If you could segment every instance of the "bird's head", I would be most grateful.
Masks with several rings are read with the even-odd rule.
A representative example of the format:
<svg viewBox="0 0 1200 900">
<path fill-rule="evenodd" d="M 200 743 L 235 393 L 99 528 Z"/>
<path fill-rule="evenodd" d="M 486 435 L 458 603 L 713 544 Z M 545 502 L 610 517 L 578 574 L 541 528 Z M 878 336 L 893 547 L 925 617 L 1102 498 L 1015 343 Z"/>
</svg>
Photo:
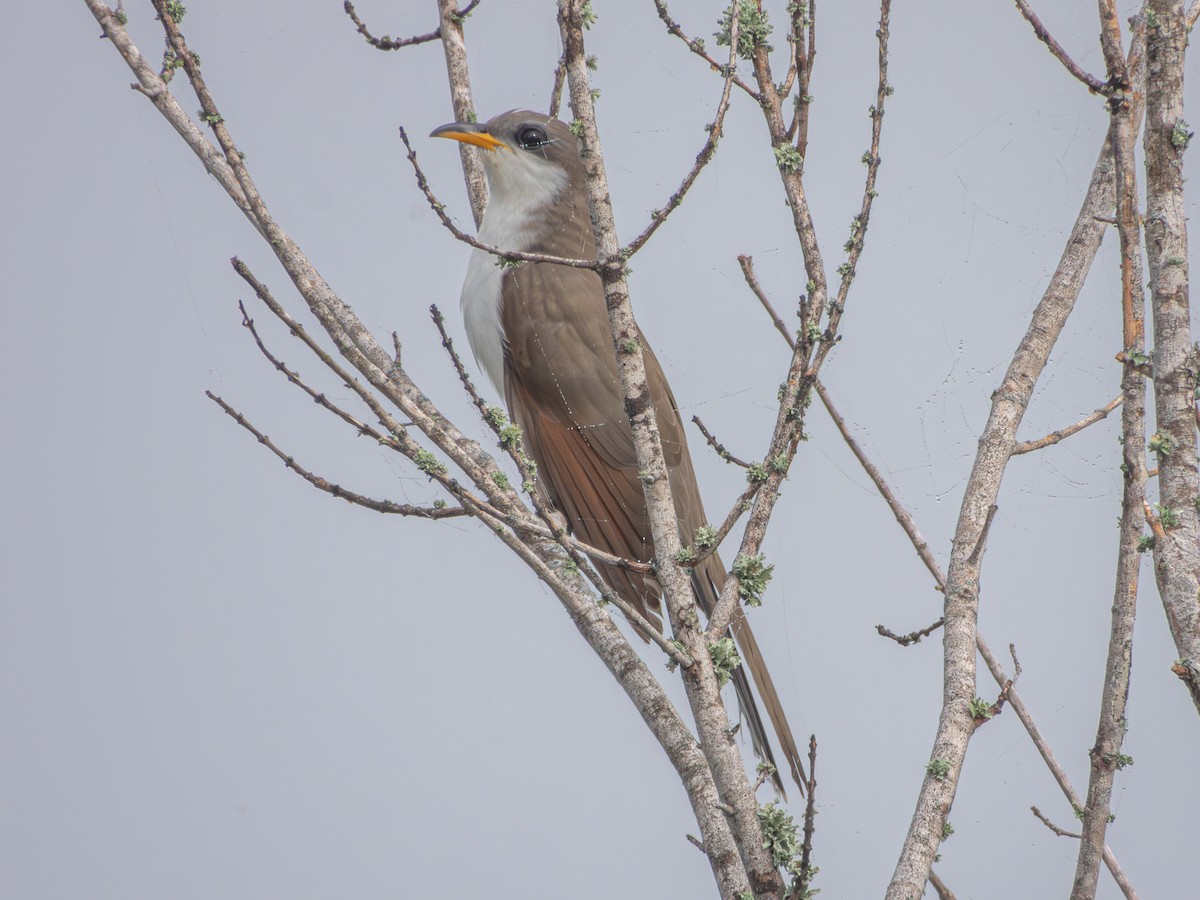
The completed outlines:
<svg viewBox="0 0 1200 900">
<path fill-rule="evenodd" d="M 565 123 L 542 114 L 526 110 L 512 110 L 496 116 L 484 124 L 456 122 L 439 127 L 431 133 L 431 137 L 450 138 L 482 149 L 481 157 L 489 183 L 492 203 L 536 207 L 553 202 L 568 184 L 582 185 L 583 177 L 578 142 Z"/>
</svg>

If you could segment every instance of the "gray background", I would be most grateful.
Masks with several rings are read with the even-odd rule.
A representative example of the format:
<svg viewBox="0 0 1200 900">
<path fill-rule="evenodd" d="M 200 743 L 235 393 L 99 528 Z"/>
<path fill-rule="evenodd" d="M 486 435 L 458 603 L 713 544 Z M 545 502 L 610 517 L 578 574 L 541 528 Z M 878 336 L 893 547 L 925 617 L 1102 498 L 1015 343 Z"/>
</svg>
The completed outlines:
<svg viewBox="0 0 1200 900">
<path fill-rule="evenodd" d="M 252 299 L 226 261 L 237 253 L 298 313 L 303 309 L 266 248 L 143 96 L 81 3 L 12 3 L 0 41 L 4 92 L 3 267 L 3 599 L 0 605 L 0 895 L 16 898 L 262 898 L 711 896 L 710 872 L 683 835 L 696 827 L 663 755 L 549 593 L 479 525 L 380 518 L 308 488 L 203 397 L 212 388 L 318 474 L 373 495 L 427 502 L 437 495 L 412 467 L 352 434 L 270 370 L 240 326 L 235 301 Z M 827 385 L 943 560 L 989 397 L 1054 267 L 1106 128 L 1105 109 L 1051 59 L 1009 2 L 898 2 L 879 198 Z M 454 147 L 423 136 L 451 118 L 440 48 L 433 44 L 384 55 L 363 44 L 336 2 L 193 2 L 184 26 L 224 114 L 278 220 L 376 333 L 400 332 L 410 372 L 456 421 L 481 438 L 425 312 L 440 303 L 461 341 L 456 302 L 468 251 L 439 228 L 414 186 L 395 128 L 406 124 L 437 190 L 464 223 L 470 221 Z M 878 621 L 904 632 L 936 619 L 940 595 L 823 413 L 816 407 L 765 549 L 778 569 L 755 625 L 798 734 L 820 737 L 817 851 L 822 898 L 878 896 L 891 873 L 929 751 L 940 697 L 939 639 L 904 650 L 873 633 Z M 805 282 L 758 112 L 736 94 L 724 144 L 687 203 L 634 262 L 634 303 L 683 404 L 743 457 L 760 455 L 788 354 L 741 281 L 735 254 L 752 253 L 765 288 L 787 310 Z M 1080 792 L 1085 788 L 1108 626 L 1120 485 L 1116 418 L 1009 468 L 984 570 L 981 630 L 998 651 L 1015 641 L 1025 671 L 1019 687 Z M 649 2 L 600 2 L 588 49 L 599 56 L 600 123 L 621 229 L 628 240 L 673 189 L 701 145 L 720 82 L 662 29 Z M 1175 654 L 1146 568 L 1126 750 L 1138 763 L 1118 776 L 1110 843 L 1143 897 L 1181 897 L 1194 879 L 1200 721 L 1168 668 Z M 1073 816 L 1011 711 L 974 737 L 939 870 L 961 898 L 1064 896 L 1077 849 L 1032 819 L 1032 803 L 1069 828 Z M 859 204 L 875 77 L 874 4 L 821 4 L 807 185 L 830 269 Z M 1037 437 L 1107 402 L 1119 385 L 1119 278 L 1110 238 L 1030 409 L 1021 435 Z M 545 106 L 559 43 L 550 3 L 486 1 L 467 26 L 480 113 Z M 1094 2 L 1041 0 L 1042 18 L 1087 69 L 1101 73 Z M 432 30 L 432 3 L 359 3 L 376 34 Z M 720 518 L 744 482 L 700 445 L 692 438 L 712 519 Z M 273 348 L 332 397 L 352 401 L 260 308 L 254 312 Z M 131 3 L 131 30 L 147 58 L 158 60 L 162 40 L 147 4 Z M 712 39 L 720 2 L 675 6 L 692 34 Z M 185 109 L 199 108 L 178 79 Z"/>
</svg>

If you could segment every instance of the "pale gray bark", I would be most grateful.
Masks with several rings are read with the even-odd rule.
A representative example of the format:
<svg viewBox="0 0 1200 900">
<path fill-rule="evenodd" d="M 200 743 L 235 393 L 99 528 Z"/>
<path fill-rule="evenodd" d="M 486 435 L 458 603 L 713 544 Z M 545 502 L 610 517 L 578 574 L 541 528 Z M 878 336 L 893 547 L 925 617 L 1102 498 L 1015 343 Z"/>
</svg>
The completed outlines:
<svg viewBox="0 0 1200 900">
<path fill-rule="evenodd" d="M 747 776 L 720 693 L 689 576 L 675 561 L 682 547 L 656 416 L 650 399 L 639 333 L 632 311 L 604 166 L 584 50 L 581 18 L 582 0 L 559 0 L 558 13 L 572 112 L 580 130 L 581 150 L 607 308 L 654 541 L 657 572 L 673 634 L 697 663 L 682 673 L 698 736 L 722 799 L 729 813 L 730 825 L 755 897 L 768 899 L 782 896 L 783 884 L 778 871 L 765 848 L 752 785 Z M 723 894 L 727 896 L 717 860 L 709 856 Z"/>
<path fill-rule="evenodd" d="M 1001 384 L 992 397 L 992 406 L 966 489 L 953 544 L 946 589 L 945 613 L 943 706 L 930 760 L 944 760 L 948 772 L 943 778 L 926 776 L 887 894 L 888 900 L 920 896 L 942 837 L 942 828 L 951 806 L 969 739 L 975 727 L 966 707 L 975 694 L 975 658 L 980 571 L 988 522 L 1007 463 L 1015 446 L 1015 435 L 1037 380 L 1068 317 L 1107 228 L 1099 219 L 1110 215 L 1115 202 L 1114 161 L 1106 140 L 1064 252 Z"/>
<path fill-rule="evenodd" d="M 520 536 L 535 533 L 541 525 L 513 491 L 501 489 L 492 475 L 500 472 L 493 458 L 446 420 L 320 275 L 269 213 L 222 123 L 213 124 L 223 149 L 219 151 L 194 125 L 155 72 L 148 65 L 110 9 L 100 0 L 83 0 L 105 33 L 136 75 L 143 90 L 273 248 L 289 277 L 342 355 L 423 434 L 469 476 L 488 499 L 489 508 L 473 506 L 475 514 L 491 525 L 500 538 L 541 577 L 563 604 L 583 636 L 613 674 L 657 738 L 685 786 L 724 897 L 732 897 L 750 889 L 706 756 L 658 683 L 578 574 L 572 574 L 557 542 Z M 405 429 L 380 406 L 373 406 L 396 438 L 405 438 Z M 199 74 L 188 71 L 203 101 L 208 103 Z"/>
<path fill-rule="evenodd" d="M 1182 165 L 1190 136 L 1183 114 L 1183 78 L 1187 33 L 1182 0 L 1152 0 L 1146 5 L 1153 19 L 1147 24 L 1147 56 L 1148 76 L 1144 141 L 1147 172 L 1147 200 L 1145 214 L 1146 253 L 1149 263 L 1154 345 L 1153 360 L 1156 430 L 1151 444 L 1158 454 L 1160 511 L 1156 518 L 1154 558 L 1155 577 L 1179 657 L 1173 667 L 1200 713 L 1200 525 L 1196 505 L 1200 492 L 1196 453 L 1196 410 L 1197 356 L 1191 338 L 1186 227 Z"/>
<path fill-rule="evenodd" d="M 436 0 L 439 14 L 439 27 L 451 92 L 451 100 L 455 121 L 463 122 L 476 121 L 463 29 L 457 0 Z M 475 226 L 480 226 L 488 198 L 488 190 L 484 170 L 477 151 L 468 144 L 459 144 L 459 151 Z"/>
<path fill-rule="evenodd" d="M 1145 378 L 1136 362 L 1144 352 L 1144 305 L 1141 240 L 1138 218 L 1135 149 L 1137 122 L 1133 97 L 1144 85 L 1128 81 L 1123 59 L 1118 70 L 1110 70 L 1110 83 L 1123 85 L 1110 99 L 1109 145 L 1114 155 L 1117 198 L 1117 225 L 1120 239 L 1122 284 L 1124 367 L 1122 378 L 1122 442 L 1124 487 L 1118 544 L 1116 581 L 1096 742 L 1090 752 L 1090 774 L 1071 900 L 1091 900 L 1095 897 L 1110 812 L 1110 803 L 1115 772 L 1125 764 L 1120 752 L 1125 734 L 1125 715 L 1132 665 L 1133 636 L 1141 557 L 1138 547 L 1145 519 L 1143 510 L 1146 479 L 1145 450 Z M 1132 45 L 1139 48 L 1145 39 L 1140 27 Z M 1130 71 L 1141 73 L 1142 66 L 1129 66 Z"/>
</svg>

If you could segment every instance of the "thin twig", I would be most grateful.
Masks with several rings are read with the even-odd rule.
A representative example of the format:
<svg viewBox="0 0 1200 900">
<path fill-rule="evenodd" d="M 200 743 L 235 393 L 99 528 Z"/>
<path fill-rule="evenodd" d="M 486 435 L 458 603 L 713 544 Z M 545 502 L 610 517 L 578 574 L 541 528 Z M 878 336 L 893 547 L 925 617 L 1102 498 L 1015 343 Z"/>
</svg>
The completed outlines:
<svg viewBox="0 0 1200 900">
<path fill-rule="evenodd" d="M 722 93 L 713 120 L 707 127 L 707 137 L 701 150 L 697 155 L 693 166 L 664 206 L 651 212 L 651 220 L 643 231 L 620 251 L 624 260 L 633 257 L 672 213 L 678 208 L 703 169 L 715 155 L 718 143 L 723 134 L 723 124 L 730 102 L 731 88 L 736 67 L 736 46 L 731 46 L 730 61 L 726 67 Z"/>
<path fill-rule="evenodd" d="M 1103 407 L 1097 409 L 1079 421 L 1062 429 L 1050 433 L 1039 439 L 1019 442 L 1014 446 L 1013 455 L 1019 455 L 1034 451 L 1055 444 L 1064 439 L 1105 418 L 1123 403 L 1123 397 L 1119 395 Z"/>
<path fill-rule="evenodd" d="M 444 317 L 437 305 L 433 303 L 430 307 L 431 317 L 440 335 L 443 347 L 449 356 L 462 385 L 476 408 L 487 423 L 493 427 L 497 437 L 501 437 L 499 430 L 489 413 L 493 409 L 478 393 L 457 352 L 454 348 L 452 340 L 445 327 Z"/>
<path fill-rule="evenodd" d="M 539 262 L 593 270 L 597 270 L 600 266 L 599 260 L 561 257 L 555 255 L 502 249 L 482 242 L 458 228 L 445 211 L 445 204 L 441 203 L 433 193 L 426 177 L 418 163 L 416 154 L 412 147 L 404 127 L 399 127 L 399 134 L 407 150 L 407 158 L 413 167 L 418 187 L 425 196 L 429 204 L 444 226 L 459 240 L 473 247 L 498 257 L 498 265 L 503 261 L 508 263 L 521 262 Z"/>
<path fill-rule="evenodd" d="M 929 884 L 934 888 L 939 900 L 956 900 L 955 895 L 931 867 L 929 878 Z"/>
<path fill-rule="evenodd" d="M 735 456 L 727 450 L 727 449 L 706 427 L 698 415 L 694 415 L 692 421 L 699 429 L 709 445 L 718 455 L 722 459 L 727 462 L 743 468 L 749 468 L 750 464 Z"/>
<path fill-rule="evenodd" d="M 344 488 L 310 472 L 281 450 L 264 434 L 255 427 L 245 416 L 213 392 L 205 390 L 206 396 L 216 404 L 284 463 L 287 468 L 295 472 L 316 488 L 355 505 L 383 513 L 438 519 L 464 516 L 471 514 L 463 506 L 425 507 L 372 498 Z"/>
<path fill-rule="evenodd" d="M 761 102 L 761 95 L 748 84 L 737 76 L 735 72 L 731 74 L 725 71 L 727 67 L 707 53 L 704 47 L 704 41 L 699 39 L 691 39 L 684 33 L 680 25 L 669 14 L 665 0 L 653 0 L 659 17 L 665 25 L 669 33 L 682 41 L 692 53 L 704 60 L 712 70 L 723 74 L 731 78 L 733 84 L 737 86 L 757 102 Z"/>
<path fill-rule="evenodd" d="M 717 550 L 741 517 L 751 508 L 754 498 L 761 486 L 760 482 L 749 484 L 731 506 L 730 510 L 717 530 L 715 537 L 707 548 L 702 550 L 697 550 L 686 566 L 693 568 Z M 723 634 L 725 630 L 713 628 L 714 621 L 718 626 L 722 623 L 715 615 L 709 620 L 710 635 L 715 639 Z M 727 621 L 724 627 L 728 627 Z"/>
<path fill-rule="evenodd" d="M 344 3 L 344 10 L 351 19 L 357 30 L 366 40 L 370 45 L 381 51 L 393 51 L 408 46 L 416 45 L 441 39 L 441 30 L 436 28 L 433 32 L 402 39 L 393 39 L 389 36 L 377 37 L 372 35 L 357 14 L 353 5 L 349 0 Z M 464 18 L 471 13 L 481 0 L 472 0 L 458 14 Z"/>
<path fill-rule="evenodd" d="M 615 605 L 635 628 L 652 640 L 678 664 L 685 667 L 692 665 L 691 657 L 667 639 L 653 623 L 611 588 L 592 567 L 590 560 L 598 560 L 621 569 L 647 574 L 652 573 L 654 568 L 651 564 L 614 555 L 587 544 L 569 534 L 537 490 L 528 491 L 536 510 L 545 524 L 544 528 L 531 529 L 528 525 L 509 526 L 522 533 L 533 533 L 556 540 L 600 595 L 601 602 Z M 525 454 L 521 441 L 505 434 L 506 417 L 502 422 L 494 414 L 499 410 L 488 405 L 477 392 L 445 328 L 444 318 L 436 305 L 432 305 L 430 311 L 445 348 L 465 389 L 484 420 L 499 440 L 501 447 L 506 450 L 528 484 L 532 485 L 536 476 L 536 466 Z"/>
<path fill-rule="evenodd" d="M 878 39 L 878 75 L 876 101 L 870 112 L 872 122 L 870 150 L 863 157 L 867 170 L 859 212 L 851 221 L 849 238 L 844 245 L 846 259 L 837 270 L 841 277 L 835 298 L 828 302 L 828 318 L 822 339 L 817 347 L 810 370 L 815 376 L 822 363 L 838 339 L 837 331 L 864 244 L 874 200 L 877 196 L 876 186 L 878 171 L 881 161 L 879 154 L 886 100 L 893 92 L 888 79 L 888 49 L 890 33 L 890 0 L 881 0 Z M 802 320 L 802 325 L 807 329 L 810 323 L 819 321 L 820 310 L 813 309 L 811 296 Z"/>
<path fill-rule="evenodd" d="M 835 406 L 826 386 L 818 379 L 814 384 L 814 388 L 841 435 L 889 508 L 909 539 L 922 562 L 933 576 L 940 590 L 944 587 L 944 576 L 925 539 L 919 530 L 912 516 L 895 495 L 880 471 L 866 455 Z"/>
<path fill-rule="evenodd" d="M 1031 812 L 1049 829 L 1058 836 L 1079 839 L 1081 838 L 1081 834 L 1074 832 L 1067 831 L 1056 825 L 1040 812 L 1037 806 L 1031 806 Z"/>
<path fill-rule="evenodd" d="M 909 646 L 920 642 L 923 638 L 928 636 L 944 625 L 944 616 L 940 618 L 927 627 L 902 635 L 898 635 L 881 624 L 876 626 L 877 633 L 896 642 L 902 646 Z"/>
<path fill-rule="evenodd" d="M 817 743 L 815 735 L 810 736 L 808 759 L 809 765 L 806 777 L 806 802 L 803 820 L 803 837 L 800 856 L 800 864 L 792 893 L 794 897 L 810 896 L 807 891 L 816 872 L 811 864 L 816 811 L 815 806 L 817 782 L 816 777 Z"/>
<path fill-rule="evenodd" d="M 259 196 L 228 135 L 219 125 L 219 119 L 207 93 L 201 100 L 206 121 L 214 125 L 224 156 L 214 150 L 146 62 L 105 0 L 83 0 L 113 46 L 145 88 L 155 106 L 175 128 L 268 243 L 309 308 L 351 365 L 445 454 L 496 504 L 503 517 L 486 519 L 500 540 L 550 587 L 589 646 L 601 658 L 643 718 L 687 788 L 707 845 L 716 857 L 737 858 L 725 822 L 705 812 L 720 795 L 708 769 L 702 749 L 655 678 L 608 615 L 601 611 L 580 577 L 563 565 L 560 549 L 546 540 L 519 538 L 506 521 L 523 522 L 533 518 L 513 490 L 500 490 L 491 477 L 500 471 L 494 460 L 439 412 L 415 382 L 394 361 L 275 220 Z M 728 881 L 730 889 L 748 889 L 745 877 Z M 163 0 L 155 0 L 157 9 L 163 9 Z"/>
<path fill-rule="evenodd" d="M 463 19 L 457 5 L 458 0 L 436 0 L 441 41 L 454 120 L 458 122 L 475 122 L 478 118 L 474 103 L 469 68 Z M 480 155 L 474 147 L 460 142 L 457 147 L 474 223 L 477 229 L 481 223 L 489 198 L 486 176 Z"/>
<path fill-rule="evenodd" d="M 1109 86 L 1081 68 L 1051 35 L 1026 0 L 1016 0 L 1016 5 L 1025 19 L 1029 22 L 1039 40 L 1043 42 L 1051 52 L 1073 76 L 1084 84 L 1094 93 L 1107 96 L 1112 90 Z"/>
<path fill-rule="evenodd" d="M 334 414 L 353 427 L 360 435 L 368 437 L 395 450 L 402 452 L 399 443 L 389 434 L 385 434 L 354 417 L 328 399 L 325 394 L 318 392 L 302 380 L 297 372 L 290 369 L 267 348 L 258 331 L 243 302 L 238 300 L 238 308 L 243 316 L 242 325 L 247 328 L 260 351 L 278 372 L 284 375 L 290 383 L 298 387 L 310 396 L 316 403 Z"/>
<path fill-rule="evenodd" d="M 560 109 L 566 72 L 564 59 L 560 56 L 554 71 L 554 76 L 550 102 L 548 109 L 548 115 L 552 118 L 558 118 Z"/>
<path fill-rule="evenodd" d="M 1145 444 L 1145 376 L 1136 365 L 1126 363 L 1121 370 L 1121 443 L 1123 487 L 1111 622 L 1095 743 L 1089 751 L 1090 763 L 1086 799 L 1083 805 L 1081 836 L 1070 900 L 1090 900 L 1096 896 L 1100 866 L 1104 853 L 1115 772 L 1123 764 L 1121 751 L 1126 729 L 1126 706 L 1131 676 L 1133 634 L 1141 565 L 1142 505 L 1146 485 Z M 1118 46 L 1119 69 L 1109 66 L 1110 83 L 1119 89 L 1110 97 L 1109 143 L 1114 155 L 1117 221 L 1121 260 L 1123 352 L 1131 361 L 1145 358 L 1142 230 L 1140 224 L 1135 146 L 1139 125 L 1133 116 L 1132 98 L 1123 93 L 1128 72 Z M 1139 32 L 1132 43 L 1137 47 L 1144 38 L 1144 23 L 1142 15 L 1131 21 Z M 1110 13 L 1101 3 L 1102 20 Z"/>
<path fill-rule="evenodd" d="M 816 0 L 808 0 L 807 49 L 803 46 L 804 35 L 802 15 L 805 5 L 797 3 L 792 7 L 793 37 L 797 46 L 794 47 L 797 72 L 799 83 L 795 102 L 796 106 L 795 113 L 787 131 L 787 138 L 794 141 L 794 145 L 802 158 L 807 154 L 809 119 L 812 97 L 808 94 L 815 63 L 816 49 Z M 784 83 L 790 89 L 790 78 Z M 797 32 L 797 24 L 801 30 Z"/>
<path fill-rule="evenodd" d="M 981 634 L 976 635 L 976 646 L 994 679 L 1013 708 L 1034 745 L 1072 806 L 1078 806 L 1078 798 L 1065 771 L 1057 760 L 1015 687 L 1022 670 L 1013 644 L 1009 648 L 1014 668 L 1014 676 L 1010 679 Z M 878 469 L 864 454 L 840 415 L 833 406 L 822 383 L 818 380 L 814 386 L 854 454 L 885 500 L 929 571 L 933 575 L 937 590 L 945 591 L 945 577 L 910 514 L 898 501 Z M 1106 845 L 1103 859 L 1127 897 L 1135 896 L 1111 850 Z"/>
<path fill-rule="evenodd" d="M 762 305 L 772 320 L 776 328 L 793 351 L 796 349 L 796 341 L 769 299 L 766 295 L 757 278 L 753 266 L 753 258 L 748 255 L 739 255 L 737 259 L 748 286 Z"/>
</svg>

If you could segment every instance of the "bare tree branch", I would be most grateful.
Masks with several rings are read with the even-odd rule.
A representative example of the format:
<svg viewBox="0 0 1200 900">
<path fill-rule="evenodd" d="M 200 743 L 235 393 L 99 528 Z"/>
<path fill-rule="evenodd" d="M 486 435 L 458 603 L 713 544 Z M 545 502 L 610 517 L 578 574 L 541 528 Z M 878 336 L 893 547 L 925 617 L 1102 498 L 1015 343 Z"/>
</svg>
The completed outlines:
<svg viewBox="0 0 1200 900">
<path fill-rule="evenodd" d="M 934 889 L 939 900 L 956 900 L 955 895 L 935 872 L 931 869 L 929 877 L 929 883 Z"/>
<path fill-rule="evenodd" d="M 717 454 L 720 458 L 727 462 L 742 468 L 749 468 L 750 464 L 735 456 L 710 432 L 698 416 L 693 416 L 692 421 L 699 429 L 709 445 Z"/>
<path fill-rule="evenodd" d="M 650 222 L 643 231 L 620 251 L 623 258 L 628 259 L 638 252 L 665 221 L 679 206 L 705 166 L 715 157 L 718 142 L 722 136 L 725 116 L 729 106 L 731 89 L 734 72 L 734 63 L 727 68 L 720 100 L 712 122 L 706 128 L 707 138 L 692 167 L 665 206 L 652 212 Z"/>
<path fill-rule="evenodd" d="M 244 429 L 248 431 L 264 446 L 284 462 L 285 466 L 299 475 L 316 488 L 353 504 L 382 513 L 438 519 L 470 515 L 469 511 L 462 506 L 424 507 L 371 498 L 334 484 L 302 467 L 294 458 L 281 450 L 238 411 L 218 396 L 209 391 L 205 391 L 206 396 L 215 403 Z"/>
<path fill-rule="evenodd" d="M 793 76 L 799 79 L 795 101 L 796 110 L 787 132 L 789 139 L 794 139 L 794 145 L 802 158 L 807 152 L 809 117 L 812 99 L 809 92 L 816 57 L 816 0 L 791 5 L 791 30 L 789 35 L 792 51 L 792 62 L 782 93 L 785 97 L 790 93 Z M 807 33 L 807 47 L 804 41 Z"/>
<path fill-rule="evenodd" d="M 669 14 L 665 0 L 654 0 L 656 9 L 668 32 L 679 39 L 696 55 L 702 59 L 715 71 L 731 78 L 732 82 L 741 89 L 756 102 L 761 102 L 761 95 L 736 75 L 736 63 L 732 64 L 735 68 L 733 73 L 728 72 L 727 65 L 716 60 L 705 51 L 705 42 L 701 39 L 691 39 L 683 32 L 682 28 Z"/>
<path fill-rule="evenodd" d="M 1078 839 L 1082 837 L 1079 833 L 1067 831 L 1056 825 L 1041 813 L 1037 806 L 1031 806 L 1031 811 L 1035 817 L 1039 819 L 1045 826 L 1058 836 Z"/>
<path fill-rule="evenodd" d="M 1193 135 L 1183 117 L 1183 78 L 1187 36 L 1182 0 L 1148 0 L 1147 12 L 1155 17 L 1155 26 L 1147 28 L 1147 81 L 1144 138 L 1147 179 L 1147 199 L 1144 224 L 1153 313 L 1155 429 L 1150 445 L 1158 457 L 1159 519 L 1168 533 L 1154 545 L 1154 573 L 1178 656 L 1174 668 L 1200 713 L 1200 524 L 1195 500 L 1200 494 L 1200 473 L 1197 468 L 1195 394 L 1200 361 L 1191 339 L 1188 251 L 1184 197 L 1183 156 Z"/>
<path fill-rule="evenodd" d="M 732 894 L 749 889 L 766 900 L 780 897 L 783 882 L 764 844 L 751 786 L 737 747 L 731 738 L 729 719 L 720 698 L 717 679 L 700 623 L 690 577 L 673 564 L 682 548 L 656 416 L 647 385 L 641 342 L 632 311 L 614 220 L 599 135 L 597 130 L 584 41 L 583 0 L 558 0 L 558 16 L 572 110 L 578 130 L 592 222 L 615 352 L 652 534 L 658 574 L 673 635 L 697 663 L 683 672 L 683 682 L 695 719 L 699 740 L 722 800 L 732 808 L 729 823 L 741 865 L 725 857 L 705 834 L 703 838 L 721 891 Z"/>
<path fill-rule="evenodd" d="M 880 636 L 888 638 L 903 646 L 909 646 L 920 642 L 923 638 L 928 636 L 944 625 L 944 616 L 926 627 L 903 635 L 898 635 L 881 624 L 876 626 L 876 631 Z"/>
<path fill-rule="evenodd" d="M 565 67 L 563 59 L 560 57 L 555 67 L 550 103 L 548 107 L 548 115 L 552 118 L 558 118 L 559 116 L 563 90 L 565 82 Z"/>
<path fill-rule="evenodd" d="M 812 864 L 813 837 L 815 829 L 817 782 L 816 778 L 817 744 L 815 735 L 810 735 L 805 809 L 803 819 L 803 837 L 797 877 L 790 893 L 790 897 L 801 898 L 812 895 L 809 890 L 811 882 L 816 873 L 816 868 Z"/>
<path fill-rule="evenodd" d="M 792 334 L 777 313 L 758 280 L 753 267 L 753 258 L 747 255 L 739 255 L 737 258 L 747 284 L 760 302 L 772 320 L 776 328 L 792 350 L 796 351 L 796 342 Z"/>
<path fill-rule="evenodd" d="M 1053 445 L 1070 436 L 1105 418 L 1123 402 L 1123 395 L 1119 395 L 1103 407 L 1097 409 L 1087 416 L 1075 423 L 1062 429 L 1054 431 L 1039 439 L 1019 442 L 1014 446 L 1012 456 L 1020 455 L 1041 449 Z"/>
<path fill-rule="evenodd" d="M 1104 95 L 1108 94 L 1108 86 L 1097 78 L 1079 67 L 1048 31 L 1026 0 L 1016 0 L 1016 4 L 1021 13 L 1030 24 L 1039 40 L 1046 44 L 1052 55 L 1056 57 L 1072 75 L 1088 87 L 1092 92 Z"/>
<path fill-rule="evenodd" d="M 993 394 L 991 410 L 964 495 L 945 584 L 944 701 L 930 760 L 944 760 L 945 777 L 928 776 L 924 782 L 898 864 L 887 894 L 888 900 L 920 895 L 938 847 L 944 816 L 952 804 L 963 759 L 974 725 L 967 707 L 975 693 L 975 652 L 980 649 L 977 628 L 981 557 L 976 554 L 1015 441 L 1015 435 L 1040 374 L 1073 306 L 1106 228 L 1094 219 L 1113 209 L 1115 194 L 1112 151 L 1106 142 L 1063 255 L 998 390 Z M 999 683 L 998 663 L 982 654 Z M 1116 861 L 1106 852 L 1105 859 L 1115 874 Z M 1048 764 L 1053 757 L 1047 748 L 1039 747 Z M 1023 708 L 1013 697 L 1014 710 Z M 1067 791 L 1065 776 L 1059 783 Z M 1031 721 L 1025 727 L 1033 734 Z"/>
<path fill-rule="evenodd" d="M 523 262 L 540 262 L 596 270 L 601 264 L 596 260 L 561 257 L 546 254 L 500 249 L 482 242 L 458 228 L 445 211 L 445 204 L 441 203 L 433 193 L 426 177 L 417 160 L 417 156 L 410 143 L 405 129 L 401 127 L 398 132 L 407 150 L 406 156 L 413 168 L 418 187 L 441 222 L 457 239 L 475 248 L 497 256 L 497 264 Z"/>
<path fill-rule="evenodd" d="M 344 10 L 356 27 L 357 31 L 362 35 L 370 45 L 381 51 L 393 51 L 406 47 L 441 39 L 441 28 L 428 33 L 401 39 L 393 39 L 389 36 L 377 37 L 372 35 L 357 14 L 353 5 L 349 0 L 344 3 Z M 470 14 L 481 0 L 471 0 L 458 14 L 459 18 L 464 18 Z"/>
<path fill-rule="evenodd" d="M 893 92 L 888 80 L 888 49 L 890 13 L 890 0 L 881 0 L 878 32 L 878 73 L 876 102 L 869 110 L 872 122 L 870 149 L 863 156 L 867 171 L 859 212 L 851 221 L 849 238 L 844 245 L 846 259 L 837 269 L 840 279 L 836 297 L 828 303 L 828 318 L 822 339 L 818 346 L 811 369 L 814 375 L 836 342 L 840 321 L 863 248 L 874 200 L 877 195 L 875 188 L 880 161 L 879 150 L 886 99 Z M 801 328 L 807 332 L 819 319 L 820 310 L 809 297 L 809 304 L 801 306 Z"/>
<path fill-rule="evenodd" d="M 1136 365 L 1125 364 L 1122 371 L 1122 470 L 1124 482 L 1111 626 L 1095 744 L 1089 752 L 1090 770 L 1086 804 L 1082 811 L 1082 833 L 1070 900 L 1094 900 L 1109 819 L 1114 772 L 1133 760 L 1120 753 L 1125 733 L 1125 713 L 1131 674 L 1133 634 L 1141 559 L 1139 549 L 1144 518 L 1142 508 L 1146 482 L 1145 444 L 1145 377 Z M 1120 78 L 1127 76 L 1123 57 L 1120 71 L 1109 69 L 1109 80 L 1116 87 L 1110 99 L 1109 145 L 1114 155 L 1118 234 L 1120 239 L 1123 323 L 1123 346 L 1127 355 L 1134 358 L 1145 355 L 1142 249 L 1137 202 L 1135 144 L 1138 125 L 1133 117 L 1132 94 L 1142 86 L 1130 84 L 1126 91 Z M 1138 47 L 1146 38 L 1142 30 L 1133 43 Z M 1102 20 L 1108 15 L 1102 4 Z"/>
<path fill-rule="evenodd" d="M 1014 686 L 1021 669 L 1011 646 L 1016 674 L 1010 679 L 981 634 L 977 634 L 976 646 L 995 681 L 1001 688 L 1072 808 L 1080 808 L 1079 800 L 1064 770 L 1041 734 L 1030 712 Z M 945 577 L 910 514 L 897 500 L 879 470 L 868 458 L 850 432 L 844 420 L 829 401 L 826 405 L 851 449 L 888 504 L 934 579 L 938 590 L 945 592 Z M 1137 898 L 1110 849 L 1105 845 L 1103 860 L 1127 898 Z M 918 634 L 896 636 L 885 628 L 879 632 L 905 646 L 907 638 Z M 823 385 L 818 381 L 815 386 L 824 401 L 828 394 L 822 397 Z M 944 623 L 944 617 L 929 627 L 941 627 Z M 1092 185 L 1101 183 L 1094 175 Z"/>
<path fill-rule="evenodd" d="M 439 26 L 451 95 L 451 102 L 455 121 L 464 122 L 476 121 L 463 28 L 464 13 L 458 9 L 457 0 L 436 0 L 439 17 Z M 477 228 L 481 222 L 488 200 L 488 190 L 485 173 L 476 148 L 459 143 L 460 158 L 473 218 Z"/>
<path fill-rule="evenodd" d="M 819 379 L 814 386 L 818 396 L 853 454 L 870 478 L 909 539 L 921 560 L 940 588 L 944 588 L 944 578 L 928 544 L 907 509 L 898 500 L 880 471 L 867 456 L 850 431 L 845 421 L 834 405 L 827 389 Z M 931 631 L 936 626 L 929 626 Z"/>
</svg>

